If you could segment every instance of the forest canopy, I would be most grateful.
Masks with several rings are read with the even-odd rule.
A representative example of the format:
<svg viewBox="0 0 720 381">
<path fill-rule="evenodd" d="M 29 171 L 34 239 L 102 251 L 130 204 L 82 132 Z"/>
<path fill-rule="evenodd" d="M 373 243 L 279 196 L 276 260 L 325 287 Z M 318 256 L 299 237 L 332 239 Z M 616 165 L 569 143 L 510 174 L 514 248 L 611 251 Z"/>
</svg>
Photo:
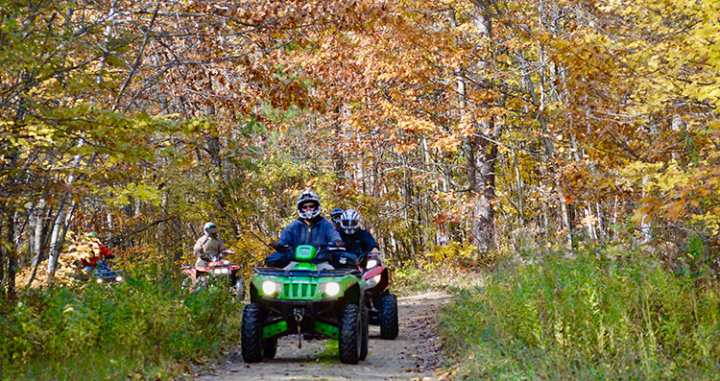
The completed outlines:
<svg viewBox="0 0 720 381">
<path fill-rule="evenodd" d="M 301 189 L 312 188 L 321 195 L 325 211 L 334 206 L 358 208 L 388 256 L 398 263 L 418 265 L 438 259 L 423 253 L 450 244 L 446 254 L 464 266 L 486 265 L 507 254 L 533 255 L 548 247 L 570 249 L 601 244 L 650 245 L 673 267 L 718 269 L 717 249 L 720 226 L 720 26 L 718 1 L 599 0 L 349 1 L 106 1 L 1 1 L 0 14 L 0 204 L 2 208 L 0 270 L 3 294 L 11 295 L 43 273 L 42 283 L 50 283 L 73 236 L 95 231 L 130 265 L 152 262 L 172 267 L 189 252 L 205 221 L 215 221 L 242 261 L 253 264 L 269 250 L 264 246 L 294 214 L 293 199 Z M 16 283 L 16 273 L 25 272 L 21 286 Z"/>
</svg>

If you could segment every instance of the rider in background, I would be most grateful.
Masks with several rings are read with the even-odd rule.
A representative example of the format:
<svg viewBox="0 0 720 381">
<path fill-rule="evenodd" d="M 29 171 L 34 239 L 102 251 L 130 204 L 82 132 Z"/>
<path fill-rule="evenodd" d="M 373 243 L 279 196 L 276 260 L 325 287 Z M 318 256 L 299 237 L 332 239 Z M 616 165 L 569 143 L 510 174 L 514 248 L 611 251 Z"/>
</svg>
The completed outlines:
<svg viewBox="0 0 720 381">
<path fill-rule="evenodd" d="M 86 240 L 90 242 L 91 251 L 85 257 L 80 259 L 80 263 L 85 271 L 91 271 L 95 269 L 98 264 L 103 264 L 107 266 L 106 260 L 114 257 L 110 248 L 102 243 L 97 237 L 97 233 L 93 231 L 86 235 Z"/>
<path fill-rule="evenodd" d="M 337 231 L 340 232 L 341 228 L 340 227 L 340 218 L 344 211 L 342 208 L 335 207 L 331 212 L 330 215 L 331 219 L 334 224 Z"/>
<path fill-rule="evenodd" d="M 302 193 L 297 200 L 296 205 L 298 213 L 298 218 L 287 226 L 281 233 L 279 241 L 274 247 L 279 251 L 266 258 L 266 265 L 273 267 L 284 267 L 289 264 L 296 247 L 305 244 L 315 246 L 319 251 L 318 255 L 313 262 L 317 263 L 330 261 L 327 249 L 342 244 L 341 238 L 332 223 L 320 215 L 321 209 L 320 199 L 316 194 L 309 190 Z"/>
<path fill-rule="evenodd" d="M 370 232 L 360 227 L 361 218 L 360 213 L 353 209 L 346 209 L 340 217 L 340 234 L 345 246 L 346 250 L 357 255 L 362 264 L 369 254 L 380 255 L 379 247 L 376 241 Z"/>
<path fill-rule="evenodd" d="M 217 228 L 215 224 L 211 222 L 207 222 L 203 227 L 204 233 L 195 243 L 193 251 L 197 259 L 194 267 L 207 267 L 210 260 L 214 257 L 219 257 L 223 252 L 227 250 L 223 241 L 219 239 Z"/>
</svg>

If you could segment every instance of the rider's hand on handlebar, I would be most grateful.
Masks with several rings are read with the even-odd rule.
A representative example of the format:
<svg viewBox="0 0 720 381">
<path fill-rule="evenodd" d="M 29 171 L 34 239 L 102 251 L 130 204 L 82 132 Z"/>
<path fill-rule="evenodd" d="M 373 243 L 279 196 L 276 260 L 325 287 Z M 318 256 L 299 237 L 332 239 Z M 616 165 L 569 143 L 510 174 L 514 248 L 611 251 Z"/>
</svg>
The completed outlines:
<svg viewBox="0 0 720 381">
<path fill-rule="evenodd" d="M 345 245 L 343 241 L 341 240 L 336 240 L 338 241 L 331 242 L 326 245 L 326 249 L 333 252 L 338 251 L 345 251 Z"/>
<path fill-rule="evenodd" d="M 274 249 L 279 252 L 283 251 L 287 251 L 290 248 L 289 245 L 282 245 L 277 241 L 273 241 L 268 245 L 270 246 Z"/>
</svg>

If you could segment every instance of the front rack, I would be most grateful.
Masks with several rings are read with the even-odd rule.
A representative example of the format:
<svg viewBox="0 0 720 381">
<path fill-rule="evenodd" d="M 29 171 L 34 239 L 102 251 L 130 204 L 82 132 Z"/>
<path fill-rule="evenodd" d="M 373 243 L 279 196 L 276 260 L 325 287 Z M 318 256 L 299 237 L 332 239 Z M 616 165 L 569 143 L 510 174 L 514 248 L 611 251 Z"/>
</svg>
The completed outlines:
<svg viewBox="0 0 720 381">
<path fill-rule="evenodd" d="M 279 276 L 302 277 L 332 277 L 348 275 L 353 275 L 360 276 L 362 271 L 354 269 L 338 269 L 314 271 L 310 270 L 287 270 L 276 268 L 260 267 L 254 269 L 254 272 L 259 275 Z"/>
</svg>

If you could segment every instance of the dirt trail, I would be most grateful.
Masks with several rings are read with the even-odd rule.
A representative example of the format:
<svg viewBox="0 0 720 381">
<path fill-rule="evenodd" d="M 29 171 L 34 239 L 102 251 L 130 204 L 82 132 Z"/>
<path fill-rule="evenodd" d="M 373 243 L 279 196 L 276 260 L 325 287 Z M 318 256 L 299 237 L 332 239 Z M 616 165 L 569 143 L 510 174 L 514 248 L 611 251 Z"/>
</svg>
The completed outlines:
<svg viewBox="0 0 720 381">
<path fill-rule="evenodd" d="M 199 380 L 212 381 L 271 380 L 275 381 L 298 380 L 355 380 L 359 381 L 372 380 L 435 380 L 433 371 L 441 363 L 440 343 L 436 334 L 436 319 L 438 308 L 449 300 L 449 295 L 439 292 L 430 292 L 399 299 L 400 333 L 399 337 L 392 341 L 379 339 L 379 328 L 371 325 L 369 351 L 367 359 L 357 365 L 347 365 L 339 362 L 336 352 L 328 353 L 325 340 L 303 342 L 303 349 L 297 349 L 297 336 L 283 337 L 279 343 L 276 359 L 257 364 L 247 364 L 243 362 L 239 353 L 235 353 L 212 374 L 204 374 Z"/>
</svg>

